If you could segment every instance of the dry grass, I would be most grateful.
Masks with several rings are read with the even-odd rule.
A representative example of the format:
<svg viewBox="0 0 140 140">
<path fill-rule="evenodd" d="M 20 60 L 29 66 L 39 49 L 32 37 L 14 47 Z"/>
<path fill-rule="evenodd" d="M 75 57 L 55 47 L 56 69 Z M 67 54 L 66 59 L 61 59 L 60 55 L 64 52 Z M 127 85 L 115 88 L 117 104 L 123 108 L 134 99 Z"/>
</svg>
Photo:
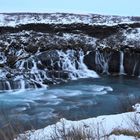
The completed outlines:
<svg viewBox="0 0 140 140">
<path fill-rule="evenodd" d="M 70 128 L 66 128 L 65 122 L 64 124 L 62 121 L 62 126 L 63 127 L 59 128 L 56 126 L 51 137 L 51 140 L 102 140 L 100 139 L 105 140 L 109 140 L 109 135 L 107 135 L 105 130 L 102 125 L 102 124 L 97 123 L 96 125 L 94 124 L 92 128 L 91 128 L 85 124 L 84 124 L 80 126 L 71 126 Z"/>
<path fill-rule="evenodd" d="M 115 135 L 122 135 L 120 134 L 128 136 L 133 136 L 136 140 L 140 138 L 140 114 L 136 113 L 135 112 L 134 116 L 127 116 L 128 118 L 126 122 L 129 127 L 129 129 L 126 129 L 116 128 L 112 131 L 110 135 L 114 134 Z"/>
<path fill-rule="evenodd" d="M 7 124 L 1 128 L 0 129 L 0 140 L 13 140 L 17 135 L 17 134 L 21 132 L 21 130 L 20 132 L 21 128 L 20 126 L 20 130 L 18 126 L 17 127 L 12 125 L 12 124 L 9 123 Z"/>
<path fill-rule="evenodd" d="M 18 122 L 14 123 L 8 122 L 10 123 L 8 123 L 2 127 L 0 129 L 0 140 L 12 140 L 18 136 L 16 135 L 18 135 L 25 132 L 26 129 L 32 129 L 32 127 L 27 128 L 19 122 L 18 124 Z M 27 140 L 25 139 L 20 139 L 23 140 Z"/>
<path fill-rule="evenodd" d="M 134 131 L 127 129 L 115 129 L 111 132 L 111 136 L 112 134 L 117 135 L 122 135 L 120 134 L 128 136 L 132 136 L 136 138 L 140 138 L 140 131 L 136 132 L 138 131 Z"/>
</svg>

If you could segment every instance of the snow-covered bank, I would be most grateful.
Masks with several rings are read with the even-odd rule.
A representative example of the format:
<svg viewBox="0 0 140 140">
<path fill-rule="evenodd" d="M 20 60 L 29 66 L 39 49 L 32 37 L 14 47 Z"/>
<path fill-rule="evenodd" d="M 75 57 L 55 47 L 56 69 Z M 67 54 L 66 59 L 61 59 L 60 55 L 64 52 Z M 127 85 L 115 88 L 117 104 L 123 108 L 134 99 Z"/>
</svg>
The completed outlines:
<svg viewBox="0 0 140 140">
<path fill-rule="evenodd" d="M 77 121 L 72 121 L 64 119 L 61 119 L 60 122 L 57 123 L 53 125 L 47 126 L 46 128 L 33 131 L 28 131 L 27 133 L 23 134 L 22 134 L 16 139 L 14 140 L 20 140 L 23 138 L 25 138 L 31 140 L 51 140 L 53 135 L 54 135 L 57 133 L 59 136 L 59 132 L 65 128 L 66 133 L 72 129 L 74 128 L 79 129 L 82 131 L 91 132 L 96 137 L 95 140 L 98 139 L 105 140 L 103 136 L 107 136 L 109 140 L 135 140 L 136 138 L 137 137 L 131 136 L 123 135 L 123 133 L 119 135 L 114 135 L 116 134 L 112 133 L 118 130 L 127 130 L 131 132 L 140 132 L 140 104 L 136 104 L 133 108 L 135 109 L 135 112 L 129 112 L 120 114 L 112 115 L 108 115 L 100 116 L 95 118 L 91 118 L 83 120 Z M 136 139 L 139 140 L 140 138 L 138 138 Z"/>
</svg>

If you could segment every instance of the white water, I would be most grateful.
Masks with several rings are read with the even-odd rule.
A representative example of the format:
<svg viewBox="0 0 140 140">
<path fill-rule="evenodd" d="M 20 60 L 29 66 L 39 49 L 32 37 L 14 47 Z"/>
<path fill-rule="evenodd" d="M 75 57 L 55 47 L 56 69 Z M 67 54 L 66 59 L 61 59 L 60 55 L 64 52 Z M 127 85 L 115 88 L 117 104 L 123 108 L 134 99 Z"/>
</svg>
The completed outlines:
<svg viewBox="0 0 140 140">
<path fill-rule="evenodd" d="M 124 67 L 124 52 L 122 51 L 120 51 L 120 75 L 125 74 Z"/>
<path fill-rule="evenodd" d="M 107 94 L 108 92 L 112 92 L 113 90 L 110 86 L 94 85 L 90 84 L 84 85 L 86 84 L 81 85 L 83 84 L 73 84 L 71 85 L 67 85 L 63 87 L 50 89 L 46 90 L 46 89 L 24 90 L 20 91 L 14 91 L 0 94 L 0 103 L 2 103 L 4 107 L 9 107 L 11 110 L 11 114 L 16 116 L 16 113 L 18 113 L 22 112 L 24 116 L 24 111 L 32 108 L 32 110 L 36 111 L 34 115 L 36 115 L 34 116 L 31 115 L 30 118 L 35 117 L 41 113 L 45 112 L 47 112 L 48 114 L 47 109 L 55 110 L 56 108 L 57 110 L 56 105 L 60 107 L 63 110 L 68 110 L 74 108 L 75 108 L 89 104 L 92 105 L 96 103 L 95 99 L 93 98 L 99 95 L 102 96 L 103 94 Z M 81 96 L 85 96 L 88 98 L 78 98 Z M 70 99 L 69 101 L 66 99 Z M 38 107 L 38 108 L 35 107 L 39 106 Z M 42 111 L 40 110 L 41 108 L 42 110 Z M 28 93 L 28 97 L 27 95 Z"/>
<path fill-rule="evenodd" d="M 97 72 L 88 69 L 86 65 L 85 65 L 83 61 L 84 57 L 84 53 L 81 49 L 77 54 L 77 52 L 73 50 L 69 50 L 65 52 L 61 51 L 58 51 L 59 57 L 60 57 L 60 61 L 62 64 L 62 68 L 64 71 L 68 71 L 69 73 L 69 78 L 73 80 L 75 80 L 79 78 L 86 78 L 90 77 L 95 78 L 100 77 L 95 73 Z"/>
</svg>

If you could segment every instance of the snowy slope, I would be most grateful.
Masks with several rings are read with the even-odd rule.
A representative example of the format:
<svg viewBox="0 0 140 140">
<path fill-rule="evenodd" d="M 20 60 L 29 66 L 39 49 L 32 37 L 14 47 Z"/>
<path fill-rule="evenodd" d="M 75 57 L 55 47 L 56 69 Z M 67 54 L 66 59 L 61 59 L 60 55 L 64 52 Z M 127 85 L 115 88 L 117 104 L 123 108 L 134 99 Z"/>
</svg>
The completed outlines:
<svg viewBox="0 0 140 140">
<path fill-rule="evenodd" d="M 109 26 L 124 23 L 130 23 L 139 22 L 140 20 L 139 18 L 127 17 L 111 16 L 93 15 L 95 14 L 83 15 L 74 14 L 56 13 L 49 14 L 43 13 L 45 14 L 33 13 L 16 13 L 2 14 L 1 12 L 0 17 L 0 26 L 14 26 L 22 24 L 35 23 L 56 24 L 64 24 L 81 23 L 93 25 L 95 24 L 98 25 L 107 25 Z"/>
</svg>

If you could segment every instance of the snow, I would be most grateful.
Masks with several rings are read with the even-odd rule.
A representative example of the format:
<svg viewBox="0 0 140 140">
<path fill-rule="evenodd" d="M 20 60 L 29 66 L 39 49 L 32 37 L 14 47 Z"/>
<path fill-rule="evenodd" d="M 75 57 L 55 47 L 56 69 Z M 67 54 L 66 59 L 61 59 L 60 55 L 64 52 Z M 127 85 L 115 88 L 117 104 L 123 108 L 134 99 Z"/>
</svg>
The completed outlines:
<svg viewBox="0 0 140 140">
<path fill-rule="evenodd" d="M 133 30 L 129 33 L 130 32 L 125 32 L 125 36 L 127 37 L 127 40 L 131 40 L 129 41 L 134 40 L 135 40 L 139 41 L 140 39 L 140 28 L 136 28 Z"/>
<path fill-rule="evenodd" d="M 133 107 L 136 112 L 140 113 L 140 104 L 138 103 L 133 106 Z"/>
<path fill-rule="evenodd" d="M 58 13 L 47 14 L 25 13 L 18 13 L 14 14 L 10 13 L 12 14 L 0 14 L 0 26 L 13 26 L 13 27 L 17 25 L 23 24 L 36 23 L 40 23 L 53 24 L 51 23 L 58 24 L 64 24 L 81 23 L 93 25 L 95 24 L 98 25 L 107 25 L 109 26 L 126 23 L 133 23 L 136 21 L 132 21 L 130 17 L 126 17 L 112 16 L 104 16 L 91 14 L 87 15 L 70 14 Z"/>
<path fill-rule="evenodd" d="M 87 45 L 96 46 L 96 44 L 97 38 L 91 37 L 85 34 L 79 34 L 67 33 L 63 33 L 63 36 L 62 37 L 58 37 L 64 40 L 70 41 L 71 39 L 77 41 L 75 40 L 83 42 L 84 44 L 86 42 Z"/>
<path fill-rule="evenodd" d="M 117 136 L 115 135 L 111 135 L 109 138 L 112 140 L 135 140 L 137 139 L 131 136 L 127 136 L 121 135 Z"/>
<path fill-rule="evenodd" d="M 29 131 L 24 134 L 21 134 L 19 138 L 15 139 L 16 140 L 20 140 L 20 138 L 25 137 L 25 136 L 31 140 L 36 140 L 34 139 L 43 140 L 49 140 L 54 133 L 57 127 L 57 130 L 61 130 L 65 125 L 66 130 L 70 130 L 71 127 L 78 128 L 85 128 L 86 131 L 90 130 L 91 132 L 98 133 L 102 136 L 109 134 L 111 135 L 109 136 L 110 140 L 134 140 L 135 138 L 131 136 L 117 135 L 111 134 L 110 133 L 114 130 L 116 129 L 123 130 L 121 129 L 126 129 L 132 131 L 138 131 L 133 125 L 134 122 L 132 122 L 133 118 L 136 122 L 137 119 L 139 124 L 140 114 L 137 112 L 128 112 L 126 113 L 111 115 L 109 115 L 99 116 L 95 118 L 91 118 L 78 121 L 72 121 L 64 119 L 62 119 L 57 123 L 53 125 L 50 125 L 46 127 L 43 129 Z M 140 108 L 140 104 L 136 104 L 135 107 L 136 109 L 136 107 Z M 140 124 L 139 125 L 140 127 Z"/>
</svg>

